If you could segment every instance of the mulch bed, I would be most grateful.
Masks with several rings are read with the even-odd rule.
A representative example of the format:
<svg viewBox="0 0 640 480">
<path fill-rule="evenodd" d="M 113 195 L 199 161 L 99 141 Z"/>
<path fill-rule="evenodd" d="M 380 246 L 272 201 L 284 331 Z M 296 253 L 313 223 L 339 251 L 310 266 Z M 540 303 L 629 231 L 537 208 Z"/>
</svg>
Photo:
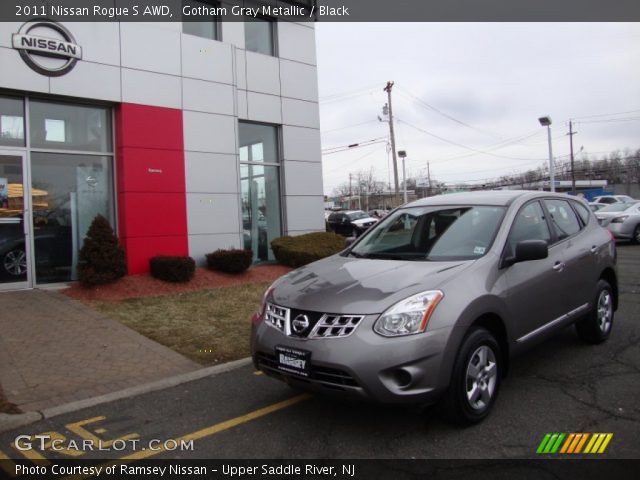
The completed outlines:
<svg viewBox="0 0 640 480">
<path fill-rule="evenodd" d="M 117 301 L 132 298 L 146 297 L 185 292 L 242 284 L 272 281 L 292 270 L 290 267 L 279 265 L 260 265 L 253 266 L 243 273 L 235 275 L 212 271 L 202 268 L 197 268 L 193 279 L 186 283 L 175 283 L 165 282 L 154 278 L 147 274 L 127 276 L 111 284 L 90 288 L 84 288 L 77 282 L 62 292 L 73 298 L 84 301 Z"/>
</svg>

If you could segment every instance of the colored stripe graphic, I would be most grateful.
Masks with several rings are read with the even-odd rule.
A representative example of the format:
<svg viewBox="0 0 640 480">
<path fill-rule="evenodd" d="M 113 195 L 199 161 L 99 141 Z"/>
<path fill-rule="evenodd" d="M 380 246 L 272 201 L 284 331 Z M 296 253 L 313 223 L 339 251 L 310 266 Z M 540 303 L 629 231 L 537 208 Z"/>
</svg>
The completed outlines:
<svg viewBox="0 0 640 480">
<path fill-rule="evenodd" d="M 536 451 L 539 454 L 578 454 L 582 453 L 587 454 L 599 454 L 604 453 L 613 436 L 613 433 L 561 433 L 555 432 L 545 434 Z"/>
</svg>

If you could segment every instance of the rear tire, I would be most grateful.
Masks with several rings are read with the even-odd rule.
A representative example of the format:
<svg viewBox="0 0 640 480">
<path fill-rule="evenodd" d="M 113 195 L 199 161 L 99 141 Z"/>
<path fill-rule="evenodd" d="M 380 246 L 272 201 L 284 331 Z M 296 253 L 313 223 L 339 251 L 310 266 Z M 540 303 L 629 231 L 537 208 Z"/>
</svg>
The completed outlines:
<svg viewBox="0 0 640 480">
<path fill-rule="evenodd" d="M 637 225 L 635 229 L 634 230 L 631 242 L 635 244 L 640 244 L 640 225 Z"/>
<path fill-rule="evenodd" d="M 598 283 L 594 306 L 587 316 L 575 324 L 577 333 L 580 339 L 591 344 L 600 344 L 607 340 L 612 330 L 614 316 L 612 288 L 607 281 L 600 279 Z"/>
<path fill-rule="evenodd" d="M 503 368 L 502 355 L 498 342 L 490 332 L 483 328 L 473 328 L 463 342 L 455 362 L 449 387 L 442 400 L 442 405 L 445 414 L 449 421 L 458 425 L 466 426 L 476 424 L 488 416 L 498 395 Z"/>
</svg>

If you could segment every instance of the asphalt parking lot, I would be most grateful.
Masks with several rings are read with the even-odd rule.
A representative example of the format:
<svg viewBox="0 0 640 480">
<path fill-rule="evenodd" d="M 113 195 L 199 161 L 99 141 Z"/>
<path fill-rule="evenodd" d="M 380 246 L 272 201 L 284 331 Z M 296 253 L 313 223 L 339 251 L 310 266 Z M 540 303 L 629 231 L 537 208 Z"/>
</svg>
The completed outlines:
<svg viewBox="0 0 640 480">
<path fill-rule="evenodd" d="M 198 459 L 290 458 L 311 459 L 402 458 L 437 459 L 441 458 L 496 459 L 537 458 L 536 449 L 547 432 L 608 432 L 614 435 L 601 458 L 640 458 L 640 297 L 640 246 L 620 244 L 618 248 L 619 261 L 620 305 L 609 341 L 599 346 L 589 346 L 580 342 L 571 328 L 514 360 L 509 377 L 505 380 L 494 411 L 486 421 L 474 427 L 463 429 L 452 427 L 440 418 L 436 408 L 425 413 L 410 409 L 331 401 L 318 396 L 301 395 L 281 383 L 256 373 L 250 366 L 164 390 L 93 407 L 0 434 L 0 458 L 50 461 L 63 458 L 102 458 L 135 460 L 147 458 Z M 54 450 L 51 445 L 34 442 L 35 449 L 22 451 L 13 444 L 18 435 L 34 436 L 43 433 L 60 440 L 58 447 L 85 440 L 102 440 L 107 449 L 100 451 Z"/>
</svg>

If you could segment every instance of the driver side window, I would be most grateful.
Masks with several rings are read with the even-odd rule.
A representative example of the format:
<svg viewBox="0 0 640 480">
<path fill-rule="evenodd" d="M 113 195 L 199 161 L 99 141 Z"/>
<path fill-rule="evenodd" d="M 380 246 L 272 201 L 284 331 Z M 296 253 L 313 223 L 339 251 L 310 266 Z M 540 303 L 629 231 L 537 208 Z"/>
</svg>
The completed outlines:
<svg viewBox="0 0 640 480">
<path fill-rule="evenodd" d="M 543 240 L 550 244 L 551 237 L 549 229 L 545 219 L 545 215 L 538 201 L 530 203 L 522 208 L 517 215 L 512 227 L 509 238 L 508 243 L 511 255 L 515 254 L 515 247 L 520 241 L 527 240 Z"/>
</svg>

